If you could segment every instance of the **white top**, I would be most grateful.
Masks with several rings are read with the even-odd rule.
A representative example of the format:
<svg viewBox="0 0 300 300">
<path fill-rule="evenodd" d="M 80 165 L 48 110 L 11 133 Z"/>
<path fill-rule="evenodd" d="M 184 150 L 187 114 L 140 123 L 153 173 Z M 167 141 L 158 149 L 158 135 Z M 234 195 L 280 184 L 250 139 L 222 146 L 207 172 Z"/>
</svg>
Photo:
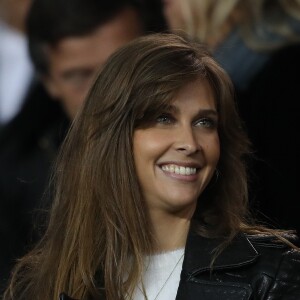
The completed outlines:
<svg viewBox="0 0 300 300">
<path fill-rule="evenodd" d="M 146 262 L 146 270 L 143 275 L 143 280 L 146 293 L 148 300 L 175 300 L 180 280 L 180 275 L 182 267 L 184 252 L 184 248 L 173 251 L 163 253 L 147 257 Z M 142 285 L 140 284 L 136 289 L 133 300 L 145 300 L 142 291 Z"/>
<path fill-rule="evenodd" d="M 27 43 L 25 36 L 9 27 L 0 20 L 0 125 L 9 121 L 19 111 L 33 76 L 33 68 L 28 54 Z"/>
</svg>

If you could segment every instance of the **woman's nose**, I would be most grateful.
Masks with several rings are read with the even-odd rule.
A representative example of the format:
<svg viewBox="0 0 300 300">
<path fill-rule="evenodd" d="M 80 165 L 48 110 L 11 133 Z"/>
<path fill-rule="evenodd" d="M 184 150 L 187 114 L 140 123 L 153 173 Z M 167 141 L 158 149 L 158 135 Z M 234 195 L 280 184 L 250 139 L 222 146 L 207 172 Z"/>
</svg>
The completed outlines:
<svg viewBox="0 0 300 300">
<path fill-rule="evenodd" d="M 191 126 L 183 126 L 179 128 L 175 135 L 176 140 L 174 144 L 176 150 L 185 154 L 186 155 L 190 155 L 197 152 L 201 150 L 200 140 L 199 139 Z"/>
</svg>

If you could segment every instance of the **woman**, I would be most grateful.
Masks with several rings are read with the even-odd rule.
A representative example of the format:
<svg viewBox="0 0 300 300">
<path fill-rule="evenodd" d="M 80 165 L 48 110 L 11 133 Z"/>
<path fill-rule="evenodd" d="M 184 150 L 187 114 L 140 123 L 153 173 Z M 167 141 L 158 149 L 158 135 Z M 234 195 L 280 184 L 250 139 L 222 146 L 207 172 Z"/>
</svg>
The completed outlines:
<svg viewBox="0 0 300 300">
<path fill-rule="evenodd" d="M 202 47 L 176 35 L 158 34 L 137 39 L 114 54 L 98 76 L 80 113 L 75 120 L 64 144 L 55 174 L 56 193 L 48 230 L 36 249 L 21 260 L 16 269 L 4 299 L 57 299 L 62 291 L 76 299 L 210 299 L 265 299 L 279 299 L 283 293 L 289 299 L 299 296 L 300 255 L 280 233 L 251 225 L 247 221 L 247 180 L 244 160 L 249 146 L 234 104 L 230 80 L 224 71 Z M 61 299 L 70 299 L 65 295 L 61 295 Z"/>
</svg>

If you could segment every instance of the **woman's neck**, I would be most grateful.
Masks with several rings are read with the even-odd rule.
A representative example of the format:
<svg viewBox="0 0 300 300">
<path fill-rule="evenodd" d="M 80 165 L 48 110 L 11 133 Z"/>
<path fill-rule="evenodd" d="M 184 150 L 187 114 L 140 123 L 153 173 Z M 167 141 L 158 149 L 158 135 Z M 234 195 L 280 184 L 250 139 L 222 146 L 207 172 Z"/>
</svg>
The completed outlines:
<svg viewBox="0 0 300 300">
<path fill-rule="evenodd" d="M 185 247 L 187 237 L 190 225 L 191 215 L 186 216 L 185 214 L 173 214 L 161 212 L 151 213 L 152 225 L 153 223 L 154 236 L 155 244 L 156 242 L 155 252 L 164 252 L 171 251 L 176 249 Z"/>
</svg>

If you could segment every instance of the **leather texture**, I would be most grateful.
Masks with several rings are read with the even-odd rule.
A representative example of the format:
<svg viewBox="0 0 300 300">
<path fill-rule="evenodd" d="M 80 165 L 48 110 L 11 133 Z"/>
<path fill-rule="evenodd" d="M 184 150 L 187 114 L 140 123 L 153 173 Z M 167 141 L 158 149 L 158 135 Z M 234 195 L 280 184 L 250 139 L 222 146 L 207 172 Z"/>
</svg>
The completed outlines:
<svg viewBox="0 0 300 300">
<path fill-rule="evenodd" d="M 210 264 L 215 249 L 224 240 L 220 239 L 208 239 L 193 233 L 190 233 L 187 241 L 180 283 L 177 293 L 176 300 L 286 300 L 300 300 L 300 252 L 289 247 L 285 244 L 277 240 L 273 237 L 262 235 L 254 235 L 250 236 L 242 233 L 237 235 L 234 239 L 217 258 L 211 271 Z M 65 294 L 61 294 L 60 300 L 76 300 L 69 297 Z"/>
<path fill-rule="evenodd" d="M 222 240 L 216 240 L 206 239 L 195 234 L 191 234 L 188 239 L 181 278 L 176 300 L 215 300 L 219 299 L 226 300 L 233 300 L 237 299 L 242 300 L 300 300 L 300 253 L 277 241 L 273 237 L 265 236 L 247 236 L 243 234 L 239 234 L 233 241 L 220 255 L 216 260 L 212 272 L 210 269 L 210 263 L 213 251 Z"/>
</svg>

